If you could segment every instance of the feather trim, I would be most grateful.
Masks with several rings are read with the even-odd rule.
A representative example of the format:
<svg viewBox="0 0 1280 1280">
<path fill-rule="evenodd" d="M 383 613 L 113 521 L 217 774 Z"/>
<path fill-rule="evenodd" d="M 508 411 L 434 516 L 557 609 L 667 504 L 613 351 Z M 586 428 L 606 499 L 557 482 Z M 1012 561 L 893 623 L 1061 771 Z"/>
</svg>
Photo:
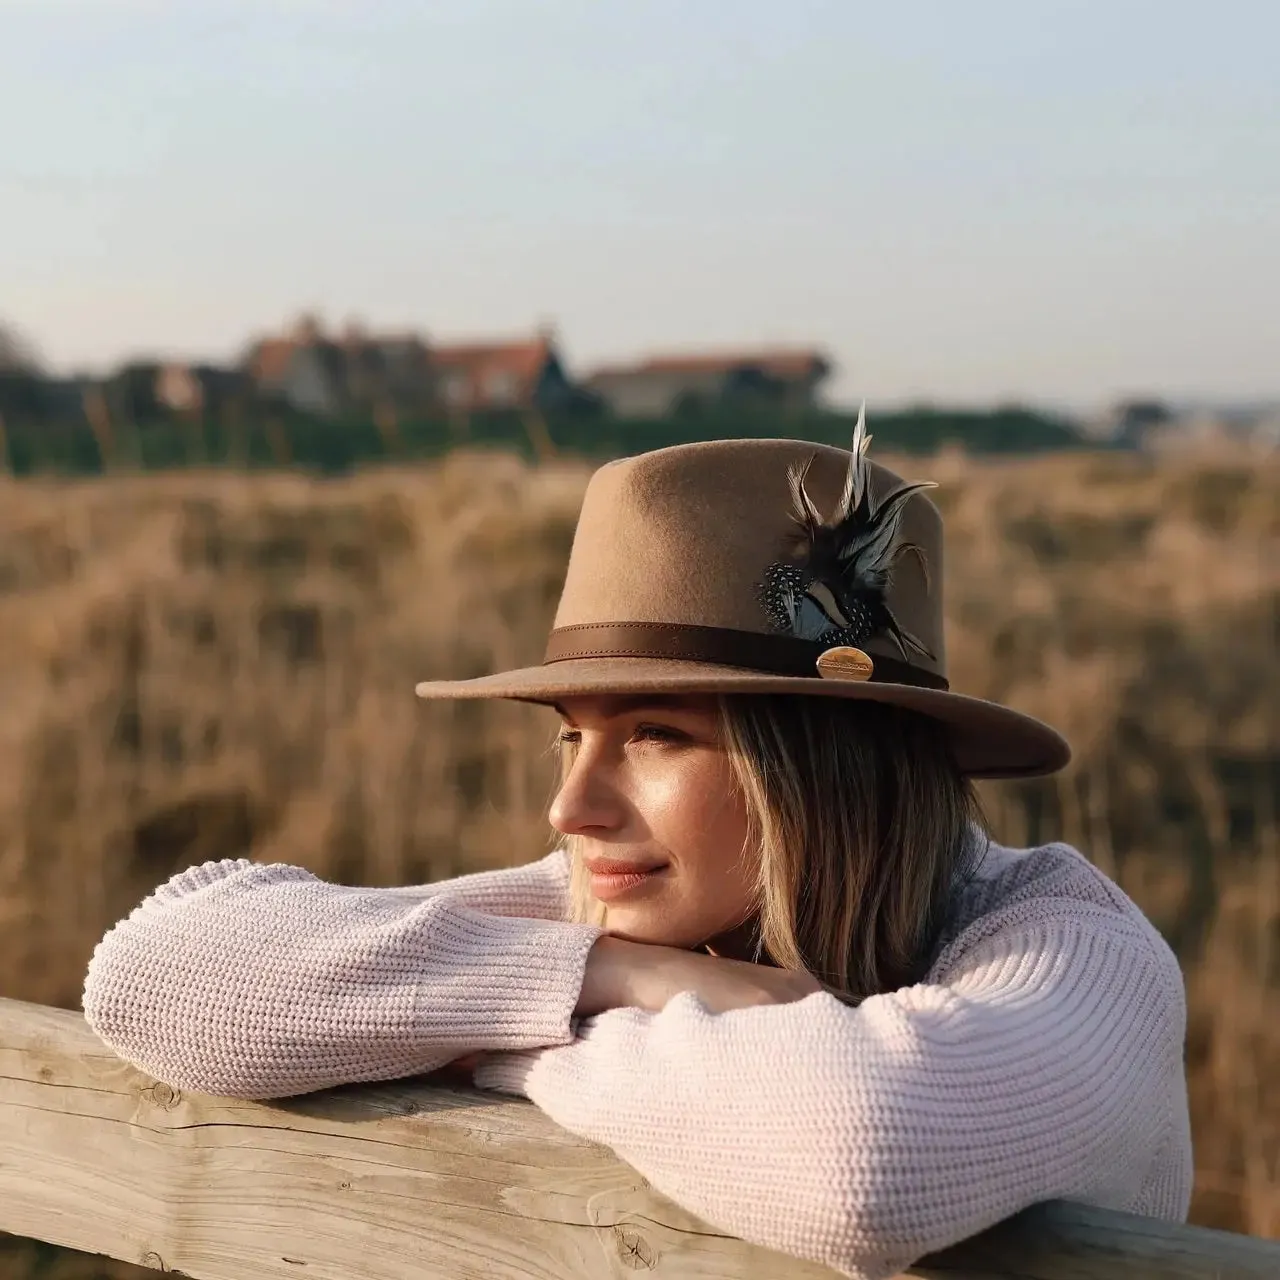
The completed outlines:
<svg viewBox="0 0 1280 1280">
<path fill-rule="evenodd" d="M 920 640 L 900 626 L 886 602 L 895 563 L 902 554 L 912 552 L 924 563 L 919 546 L 897 543 L 905 503 L 917 492 L 936 487 L 931 481 L 902 484 L 877 503 L 872 501 L 865 457 L 871 438 L 866 432 L 864 402 L 854 432 L 850 464 L 835 512 L 827 521 L 808 492 L 806 482 L 812 460 L 788 472 L 794 531 L 789 547 L 793 563 L 771 564 L 761 585 L 761 600 L 774 625 L 783 632 L 824 644 L 857 646 L 877 635 L 890 636 L 904 659 L 909 660 L 908 647 L 932 661 L 934 656 Z"/>
</svg>

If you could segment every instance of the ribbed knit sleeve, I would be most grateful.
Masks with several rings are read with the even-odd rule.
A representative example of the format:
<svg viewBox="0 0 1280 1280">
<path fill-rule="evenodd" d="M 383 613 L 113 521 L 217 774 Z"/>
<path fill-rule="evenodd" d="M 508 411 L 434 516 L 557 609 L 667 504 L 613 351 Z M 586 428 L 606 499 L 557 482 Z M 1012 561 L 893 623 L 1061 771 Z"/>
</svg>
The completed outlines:
<svg viewBox="0 0 1280 1280">
<path fill-rule="evenodd" d="M 235 860 L 204 864 L 175 876 L 105 935 L 95 950 L 86 978 L 82 1003 L 88 1023 L 119 1056 L 175 1087 L 227 1096 L 270 1098 L 308 1092 L 341 1083 L 395 1078 L 427 1071 L 478 1049 L 513 1049 L 568 1042 L 588 952 L 601 930 L 563 921 L 568 875 L 567 855 L 559 852 L 528 866 L 471 875 L 433 885 L 391 889 L 352 888 L 326 883 L 300 867 Z"/>
<path fill-rule="evenodd" d="M 1074 902 L 1047 916 L 1044 905 L 984 920 L 974 935 L 949 949 L 955 964 L 926 983 L 869 999 L 855 1009 L 821 993 L 795 1003 L 710 1014 L 693 993 L 680 994 L 656 1015 L 624 1008 L 585 1021 L 574 1044 L 487 1059 L 475 1074 L 479 1085 L 527 1095 L 563 1127 L 611 1147 L 664 1193 L 721 1230 L 870 1280 L 895 1274 L 921 1255 L 969 1236 L 1033 1202 L 1061 1197 L 1172 1218 L 1186 1215 L 1190 1166 L 1181 1052 L 1185 1015 L 1182 981 L 1171 954 L 1145 931 L 1107 909 Z"/>
</svg>

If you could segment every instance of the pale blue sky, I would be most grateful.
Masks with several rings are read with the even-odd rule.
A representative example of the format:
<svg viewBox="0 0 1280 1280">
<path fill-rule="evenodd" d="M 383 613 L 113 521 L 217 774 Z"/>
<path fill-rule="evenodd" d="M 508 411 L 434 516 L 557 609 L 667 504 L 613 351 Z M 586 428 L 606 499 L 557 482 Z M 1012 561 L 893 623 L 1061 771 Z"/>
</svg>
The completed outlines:
<svg viewBox="0 0 1280 1280">
<path fill-rule="evenodd" d="M 101 366 L 132 352 L 230 356 L 249 337 L 312 307 L 336 323 L 353 313 L 374 326 L 415 326 L 438 338 L 514 332 L 554 320 L 573 367 L 678 345 L 820 342 L 839 362 L 838 397 L 956 401 L 1017 398 L 1085 406 L 1133 391 L 1230 399 L 1280 397 L 1280 7 L 1271 0 L 1091 0 L 365 0 L 348 4 L 277 0 L 0 0 L 0 316 L 20 326 L 56 367 Z"/>
</svg>

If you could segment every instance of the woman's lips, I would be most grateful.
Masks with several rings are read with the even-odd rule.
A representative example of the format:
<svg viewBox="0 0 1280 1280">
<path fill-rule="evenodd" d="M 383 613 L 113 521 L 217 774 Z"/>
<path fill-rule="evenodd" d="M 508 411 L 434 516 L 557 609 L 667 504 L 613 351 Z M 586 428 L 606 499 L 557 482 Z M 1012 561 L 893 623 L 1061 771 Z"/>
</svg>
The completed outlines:
<svg viewBox="0 0 1280 1280">
<path fill-rule="evenodd" d="M 590 875 L 591 892 L 596 899 L 602 901 L 611 901 L 644 886 L 649 885 L 661 876 L 667 868 L 665 864 L 657 866 L 636 868 L 635 864 L 613 861 L 601 860 L 586 864 Z"/>
</svg>

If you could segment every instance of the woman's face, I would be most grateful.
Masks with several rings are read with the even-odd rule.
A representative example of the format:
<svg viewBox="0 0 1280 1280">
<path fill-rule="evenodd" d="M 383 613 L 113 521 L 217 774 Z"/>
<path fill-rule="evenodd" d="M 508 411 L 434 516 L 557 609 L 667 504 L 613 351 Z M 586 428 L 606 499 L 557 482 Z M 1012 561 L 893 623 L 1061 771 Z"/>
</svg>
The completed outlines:
<svg viewBox="0 0 1280 1280">
<path fill-rule="evenodd" d="M 634 940 L 688 948 L 711 942 L 716 951 L 732 953 L 731 932 L 746 922 L 752 911 L 751 894 L 757 863 L 748 843 L 747 814 L 720 739 L 718 711 L 710 697 L 593 697 L 567 699 L 559 706 L 566 757 L 564 779 L 549 813 L 556 830 L 574 836 L 591 878 L 592 894 L 606 905 L 608 932 Z"/>
</svg>

